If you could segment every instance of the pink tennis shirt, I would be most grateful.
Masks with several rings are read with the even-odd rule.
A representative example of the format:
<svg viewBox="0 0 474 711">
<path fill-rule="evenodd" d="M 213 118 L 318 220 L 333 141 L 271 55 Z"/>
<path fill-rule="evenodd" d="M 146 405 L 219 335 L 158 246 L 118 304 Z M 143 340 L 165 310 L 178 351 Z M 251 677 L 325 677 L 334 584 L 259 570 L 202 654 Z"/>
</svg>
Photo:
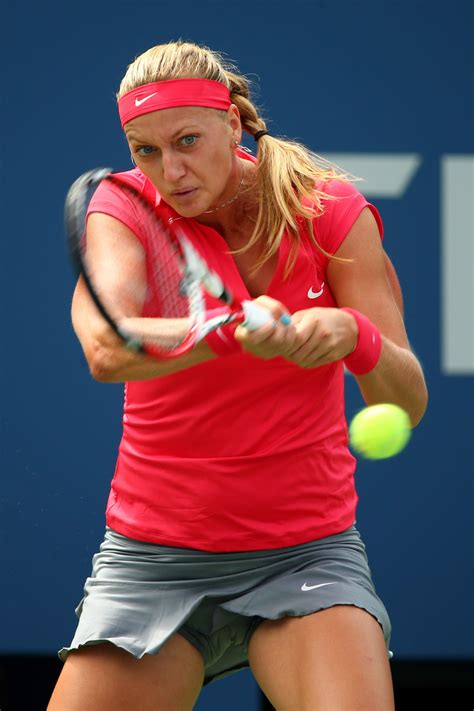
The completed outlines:
<svg viewBox="0 0 474 711">
<path fill-rule="evenodd" d="M 342 361 L 314 369 L 303 369 L 278 357 L 268 361 L 243 353 L 217 358 L 165 377 L 126 384 L 122 436 L 106 514 L 107 525 L 127 537 L 159 544 L 219 552 L 270 549 L 291 546 L 340 532 L 354 523 L 357 500 L 354 482 L 355 461 L 349 450 L 344 410 L 344 375 Z M 336 305 L 326 280 L 327 258 L 311 244 L 304 229 L 296 265 L 287 280 L 282 277 L 290 246 L 289 236 L 283 236 L 276 271 L 266 293 L 285 304 L 290 312 L 313 307 L 332 307 Z M 324 214 L 315 220 L 315 235 L 320 245 L 329 253 L 335 253 L 367 201 L 351 184 L 334 180 L 321 187 L 339 199 L 326 201 Z M 179 226 L 240 300 L 250 296 L 221 234 L 193 219 L 182 219 Z M 127 196 L 113 185 L 103 183 L 94 195 L 89 211 L 109 214 L 127 225 L 147 249 L 146 237 L 135 220 Z M 154 187 L 137 168 L 121 175 L 155 202 L 165 220 L 177 214 L 161 200 Z M 369 204 L 382 232 L 382 226 L 378 211 Z M 146 304 L 143 315 L 152 316 L 152 308 Z M 220 304 L 209 297 L 209 309 Z"/>
</svg>

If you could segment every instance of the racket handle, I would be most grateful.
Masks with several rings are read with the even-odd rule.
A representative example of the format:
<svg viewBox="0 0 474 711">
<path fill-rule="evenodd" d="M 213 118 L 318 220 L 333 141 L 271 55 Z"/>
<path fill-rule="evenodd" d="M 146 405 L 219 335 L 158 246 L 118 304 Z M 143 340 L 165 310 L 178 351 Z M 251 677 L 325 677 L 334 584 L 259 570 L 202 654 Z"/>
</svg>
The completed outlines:
<svg viewBox="0 0 474 711">
<path fill-rule="evenodd" d="M 265 324 L 275 321 L 270 311 L 257 305 L 252 301 L 247 300 L 242 302 L 242 308 L 244 316 L 244 320 L 241 324 L 250 331 L 256 330 Z"/>
</svg>

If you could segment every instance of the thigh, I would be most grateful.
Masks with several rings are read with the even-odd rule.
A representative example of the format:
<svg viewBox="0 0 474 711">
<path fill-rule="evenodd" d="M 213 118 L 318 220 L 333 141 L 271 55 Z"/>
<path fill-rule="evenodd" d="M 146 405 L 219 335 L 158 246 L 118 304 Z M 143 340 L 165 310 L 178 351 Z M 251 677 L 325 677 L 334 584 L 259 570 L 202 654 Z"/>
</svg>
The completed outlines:
<svg viewBox="0 0 474 711">
<path fill-rule="evenodd" d="M 278 620 L 266 620 L 256 630 L 249 643 L 249 662 L 254 675 L 262 690 L 278 711 L 355 711 L 392 711 L 394 707 L 392 681 L 385 641 L 380 625 L 372 615 L 357 606 L 338 605 L 303 617 L 288 617 Z"/>
<path fill-rule="evenodd" d="M 145 654 L 139 661 L 129 653 L 109 643 L 86 646 L 77 651 L 71 652 L 66 660 L 49 705 L 48 711 L 126 711 L 136 708 L 138 699 L 140 711 L 190 711 L 199 695 L 204 677 L 204 661 L 197 649 L 179 634 L 175 634 L 163 646 L 156 655 Z"/>
</svg>

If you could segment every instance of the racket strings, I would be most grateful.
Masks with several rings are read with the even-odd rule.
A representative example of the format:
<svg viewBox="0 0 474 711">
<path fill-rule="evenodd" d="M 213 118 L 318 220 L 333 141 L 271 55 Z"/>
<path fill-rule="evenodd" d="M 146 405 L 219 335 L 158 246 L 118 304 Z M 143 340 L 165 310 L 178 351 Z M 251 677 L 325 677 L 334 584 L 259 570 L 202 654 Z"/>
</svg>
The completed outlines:
<svg viewBox="0 0 474 711">
<path fill-rule="evenodd" d="M 140 229 L 141 244 L 137 245 L 145 262 L 145 272 L 136 279 L 129 279 L 123 286 L 124 301 L 129 300 L 135 307 L 129 318 L 122 322 L 122 328 L 129 332 L 132 338 L 166 351 L 177 349 L 204 318 L 205 308 L 199 283 L 187 272 L 178 242 L 157 214 L 154 208 L 129 186 L 118 186 L 127 193 L 128 201 L 132 203 L 135 220 Z M 140 309 L 136 308 L 137 303 L 141 304 Z"/>
<path fill-rule="evenodd" d="M 67 232 L 70 251 L 74 263 L 85 279 L 89 291 L 97 307 L 109 324 L 125 341 L 131 349 L 150 346 L 158 351 L 170 354 L 177 349 L 191 347 L 205 319 L 205 302 L 199 279 L 190 267 L 181 247 L 181 241 L 163 223 L 152 204 L 145 200 L 134 187 L 126 184 L 101 169 L 83 175 L 71 188 L 68 195 L 66 213 Z M 120 191 L 120 202 L 131 219 L 125 222 L 135 236 L 127 238 L 119 229 L 86 229 L 88 210 L 92 200 L 92 212 L 100 212 L 100 199 L 108 200 L 104 193 L 94 207 L 94 194 L 102 181 L 107 181 L 114 191 Z"/>
<path fill-rule="evenodd" d="M 172 318 L 189 316 L 188 286 L 178 250 L 164 232 L 156 221 L 148 220 L 146 227 L 147 249 L 146 249 L 148 293 L 147 313 L 152 311 L 154 316 L 165 318 Z"/>
</svg>

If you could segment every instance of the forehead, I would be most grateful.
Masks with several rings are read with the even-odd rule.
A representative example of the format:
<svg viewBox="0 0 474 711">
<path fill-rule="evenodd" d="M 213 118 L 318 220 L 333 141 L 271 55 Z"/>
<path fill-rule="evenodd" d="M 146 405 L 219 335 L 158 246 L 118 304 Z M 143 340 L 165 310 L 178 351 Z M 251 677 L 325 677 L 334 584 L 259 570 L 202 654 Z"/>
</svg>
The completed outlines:
<svg viewBox="0 0 474 711">
<path fill-rule="evenodd" d="M 168 138 L 186 128 L 191 127 L 199 128 L 203 129 L 217 122 L 222 124 L 223 120 L 226 116 L 225 112 L 210 108 L 204 107 L 175 107 L 151 112 L 135 118 L 126 124 L 124 128 L 127 138 L 132 139 L 142 136 L 159 135 L 164 138 Z"/>
</svg>

